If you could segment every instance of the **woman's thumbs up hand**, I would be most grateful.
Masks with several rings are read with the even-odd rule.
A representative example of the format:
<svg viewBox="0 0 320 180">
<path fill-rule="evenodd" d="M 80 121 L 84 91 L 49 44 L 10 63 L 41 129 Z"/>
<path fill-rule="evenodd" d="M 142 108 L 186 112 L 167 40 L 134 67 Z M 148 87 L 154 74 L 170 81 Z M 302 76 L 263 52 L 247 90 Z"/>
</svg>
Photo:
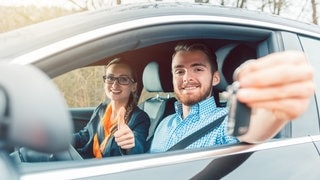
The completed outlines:
<svg viewBox="0 0 320 180">
<path fill-rule="evenodd" d="M 122 148 L 122 149 L 129 150 L 135 146 L 135 144 L 134 135 L 132 131 L 125 122 L 124 116 L 126 111 L 124 107 L 121 107 L 119 111 L 117 116 L 118 122 L 118 130 L 114 133 L 115 141 L 117 142 L 118 146 Z"/>
</svg>

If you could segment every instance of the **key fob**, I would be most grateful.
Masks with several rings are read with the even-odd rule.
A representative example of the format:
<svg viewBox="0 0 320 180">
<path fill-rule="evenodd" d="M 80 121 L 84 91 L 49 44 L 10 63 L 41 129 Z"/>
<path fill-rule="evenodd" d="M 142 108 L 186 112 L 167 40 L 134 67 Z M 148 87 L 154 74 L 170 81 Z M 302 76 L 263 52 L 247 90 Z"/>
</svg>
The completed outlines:
<svg viewBox="0 0 320 180">
<path fill-rule="evenodd" d="M 227 105 L 229 109 L 228 123 L 227 128 L 229 134 L 236 137 L 245 134 L 248 130 L 250 122 L 251 112 L 251 108 L 250 108 L 245 104 L 238 101 L 236 97 L 237 90 L 239 89 L 240 85 L 238 81 L 235 81 L 234 83 L 229 86 L 228 86 L 227 90 L 228 94 L 228 100 Z"/>
</svg>

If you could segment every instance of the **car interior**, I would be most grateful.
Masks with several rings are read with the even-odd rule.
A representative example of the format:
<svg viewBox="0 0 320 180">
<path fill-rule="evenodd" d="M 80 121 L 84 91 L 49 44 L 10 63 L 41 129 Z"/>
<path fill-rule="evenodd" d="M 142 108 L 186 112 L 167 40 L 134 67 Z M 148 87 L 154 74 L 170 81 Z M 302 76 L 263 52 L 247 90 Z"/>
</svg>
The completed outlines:
<svg viewBox="0 0 320 180">
<path fill-rule="evenodd" d="M 161 74 L 160 76 L 159 64 L 153 61 L 146 65 L 146 66 L 143 72 L 142 80 L 143 82 L 144 89 L 148 92 L 153 92 L 157 93 L 155 97 L 151 97 L 140 103 L 139 107 L 143 110 L 149 115 L 150 121 L 149 136 L 148 134 L 147 141 L 148 147 L 150 146 L 153 136 L 155 130 L 157 126 L 163 118 L 169 115 L 174 113 L 174 103 L 177 99 L 174 97 L 170 97 L 170 92 L 172 92 L 172 89 L 164 89 L 162 86 L 162 82 L 165 82 L 160 80 Z M 168 93 L 167 96 L 161 96 L 160 93 Z"/>
<path fill-rule="evenodd" d="M 159 58 L 160 56 L 154 56 L 160 59 L 155 59 L 149 62 L 145 65 L 141 75 L 142 79 L 142 88 L 148 92 L 152 92 L 156 94 L 155 96 L 142 101 L 139 105 L 140 108 L 147 112 L 150 118 L 151 122 L 147 141 L 150 146 L 155 129 L 162 119 L 168 115 L 174 113 L 174 103 L 177 99 L 171 95 L 173 91 L 172 82 L 172 76 L 170 70 L 170 65 L 168 60 L 164 61 Z M 230 43 L 219 48 L 215 51 L 217 58 L 221 81 L 218 85 L 214 87 L 212 93 L 218 106 L 225 107 L 226 105 L 226 100 L 220 97 L 220 93 L 226 90 L 226 87 L 233 82 L 232 76 L 234 71 L 240 64 L 249 59 L 254 59 L 257 57 L 255 49 L 246 44 L 240 43 Z M 10 155 L 16 162 L 41 162 L 54 161 L 77 160 L 82 160 L 82 158 L 70 144 L 65 151 L 56 151 L 50 148 L 45 150 L 50 150 L 49 152 L 42 149 L 25 144 L 24 143 L 15 145 L 15 151 Z M 121 54 L 121 56 L 130 56 L 131 58 L 140 53 L 137 52 L 127 52 L 127 54 Z M 176 43 L 175 41 L 172 45 Z"/>
<path fill-rule="evenodd" d="M 172 77 L 166 77 L 168 75 L 160 75 L 159 66 L 157 62 L 153 61 L 147 64 L 143 72 L 143 85 L 145 89 L 149 92 L 155 92 L 157 93 L 155 97 L 152 97 L 144 101 L 140 104 L 140 108 L 144 110 L 150 116 L 151 123 L 149 131 L 149 135 L 147 139 L 148 144 L 150 145 L 155 130 L 157 126 L 163 118 L 169 115 L 174 113 L 174 103 L 177 99 L 174 97 L 170 97 L 169 93 L 174 91 L 170 86 Z M 232 78 L 234 70 L 241 64 L 247 60 L 252 59 L 257 59 L 255 50 L 248 46 L 243 44 L 238 44 L 234 43 L 222 47 L 216 51 L 218 66 L 220 74 L 220 83 L 214 87 L 212 93 L 218 106 L 221 107 L 226 107 L 226 100 L 220 97 L 220 93 L 226 90 L 228 85 L 232 84 L 233 80 Z M 159 92 L 167 93 L 167 96 L 160 96 Z M 168 83 L 164 87 L 170 87 L 165 89 L 164 89 L 162 83 Z M 235 63 L 234 59 L 238 59 Z"/>
<path fill-rule="evenodd" d="M 181 41 L 174 41 L 129 51 L 104 59 L 90 65 L 104 65 L 107 61 L 111 60 L 115 57 L 123 57 L 132 60 L 130 62 L 134 63 L 140 59 L 143 59 L 139 63 L 134 65 L 138 70 L 138 74 L 142 78 L 139 93 L 143 89 L 148 92 L 152 92 L 156 95 L 146 99 L 139 103 L 140 108 L 147 112 L 151 120 L 151 124 L 147 141 L 150 146 L 155 129 L 162 119 L 168 115 L 174 113 L 174 103 L 177 99 L 172 94 L 173 90 L 172 83 L 172 76 L 170 70 L 171 69 L 170 65 L 172 51 L 177 43 L 188 43 L 199 42 L 199 40 L 185 40 Z M 219 84 L 213 88 L 212 94 L 214 97 L 218 106 L 226 106 L 226 99 L 220 98 L 220 93 L 226 90 L 226 87 L 233 82 L 232 76 L 235 69 L 246 60 L 257 58 L 257 47 L 260 42 L 249 42 L 218 40 L 201 40 L 200 42 L 210 45 L 216 53 L 221 80 Z M 28 145 L 28 142 L 14 144 L 15 150 L 11 155 L 15 162 L 41 162 L 54 161 L 77 160 L 82 160 L 82 158 L 70 144 L 64 149 L 64 151 L 52 149 L 52 145 L 50 145 L 45 149 Z M 65 107 L 64 111 L 68 109 L 66 106 L 60 106 Z M 83 127 L 75 127 L 74 128 L 80 129 Z M 55 123 L 55 121 L 50 121 L 50 123 Z M 74 116 L 74 115 L 71 111 L 71 115 Z"/>
</svg>

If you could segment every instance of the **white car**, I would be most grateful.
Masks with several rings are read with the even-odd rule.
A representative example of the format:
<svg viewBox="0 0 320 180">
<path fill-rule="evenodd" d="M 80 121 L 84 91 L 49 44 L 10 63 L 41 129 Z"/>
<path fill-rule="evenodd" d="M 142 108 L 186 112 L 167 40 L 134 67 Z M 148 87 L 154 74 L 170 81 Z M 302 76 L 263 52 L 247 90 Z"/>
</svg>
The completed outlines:
<svg viewBox="0 0 320 180">
<path fill-rule="evenodd" d="M 156 154 L 149 153 L 99 159 L 82 159 L 70 145 L 72 133 L 82 129 L 90 118 L 95 105 L 72 107 L 66 103 L 71 99 L 64 99 L 66 91 L 61 92 L 50 78 L 56 82 L 61 75 L 70 74 L 74 70 L 93 67 L 103 68 L 107 60 L 120 56 L 130 60 L 138 72 L 140 77 L 139 96 L 151 89 L 156 97 L 141 99 L 140 107 L 146 110 L 151 119 L 151 127 L 149 131 L 151 135 L 162 117 L 173 112 L 172 101 L 174 101 L 170 64 L 174 46 L 180 42 L 202 42 L 208 44 L 215 51 L 222 76 L 222 83 L 214 93 L 220 93 L 230 82 L 231 75 L 236 67 L 246 60 L 263 56 L 277 51 L 292 50 L 305 51 L 309 62 L 316 70 L 320 68 L 320 28 L 317 26 L 255 12 L 251 12 L 232 8 L 225 8 L 204 4 L 174 3 L 151 3 L 153 4 L 124 5 L 102 10 L 83 12 L 47 21 L 0 35 L 0 102 L 0 132 L 1 153 L 0 160 L 1 179 L 154 179 L 320 179 L 320 165 L 319 102 L 318 87 L 307 111 L 298 119 L 289 123 L 271 140 L 258 144 L 240 144 L 188 150 L 184 149 Z M 150 74 L 144 74 L 150 62 L 156 63 L 158 68 L 152 69 Z M 315 71 L 315 85 L 320 85 L 320 74 Z M 102 77 L 89 80 L 98 83 L 102 83 Z M 149 87 L 154 87 L 159 80 L 161 88 L 155 90 Z M 155 78 L 150 81 L 143 80 L 143 76 Z M 216 95 L 216 100 L 223 106 L 224 102 Z M 79 89 L 74 84 L 66 90 Z M 82 97 L 74 94 L 74 99 Z M 164 109 L 159 108 L 164 102 Z M 151 108 L 153 112 L 147 110 Z"/>
</svg>

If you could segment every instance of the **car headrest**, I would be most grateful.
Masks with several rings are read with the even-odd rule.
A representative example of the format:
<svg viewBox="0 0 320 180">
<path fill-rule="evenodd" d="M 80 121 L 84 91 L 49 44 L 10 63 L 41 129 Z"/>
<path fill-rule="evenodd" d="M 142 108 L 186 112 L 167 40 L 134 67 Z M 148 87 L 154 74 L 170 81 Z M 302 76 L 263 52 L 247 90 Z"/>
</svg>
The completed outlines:
<svg viewBox="0 0 320 180">
<path fill-rule="evenodd" d="M 228 85 L 232 84 L 233 80 L 233 74 L 236 68 L 246 61 L 251 59 L 255 59 L 257 58 L 256 51 L 252 48 L 246 45 L 242 44 L 229 44 L 218 49 L 216 52 L 218 66 L 218 70 L 220 74 L 220 81 L 218 85 L 214 87 L 214 91 L 219 91 L 217 92 L 225 91 Z"/>
<path fill-rule="evenodd" d="M 157 62 L 151 61 L 153 62 L 148 63 L 144 69 L 143 73 L 143 77 L 142 78 L 144 87 L 147 91 L 152 92 L 163 92 L 163 89 L 161 84 L 159 68 L 159 64 Z"/>
<path fill-rule="evenodd" d="M 21 146 L 38 151 L 49 153 L 64 151 L 68 149 L 72 139 L 73 127 L 70 114 L 68 113 L 66 104 L 59 91 L 50 78 L 37 68 L 30 65 L 17 65 L 0 63 L 0 97 L 1 101 L 0 106 L 0 141 L 5 144 L 12 146 Z"/>
</svg>

